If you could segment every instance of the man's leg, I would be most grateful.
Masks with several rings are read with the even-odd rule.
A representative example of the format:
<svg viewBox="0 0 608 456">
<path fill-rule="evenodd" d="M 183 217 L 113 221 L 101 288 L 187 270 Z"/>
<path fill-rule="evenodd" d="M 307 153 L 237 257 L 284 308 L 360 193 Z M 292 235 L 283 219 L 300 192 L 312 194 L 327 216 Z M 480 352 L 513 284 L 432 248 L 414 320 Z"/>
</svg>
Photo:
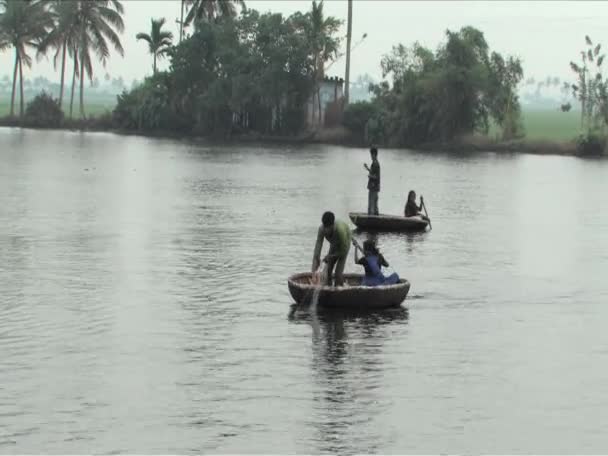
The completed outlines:
<svg viewBox="0 0 608 456">
<path fill-rule="evenodd" d="M 328 260 L 326 267 L 327 269 L 327 273 L 326 280 L 325 284 L 331 286 L 332 284 L 332 273 L 337 263 L 338 259 L 339 258 L 335 256 L 331 256 Z"/>
<path fill-rule="evenodd" d="M 374 191 L 373 194 L 373 215 L 379 215 L 378 202 L 379 191 Z"/>
<path fill-rule="evenodd" d="M 336 263 L 335 272 L 335 286 L 343 286 L 344 284 L 344 279 L 343 272 L 344 274 L 345 265 L 348 255 L 347 254 L 346 256 L 339 258 Z"/>
<path fill-rule="evenodd" d="M 367 211 L 368 215 L 373 215 L 373 192 L 374 191 L 370 190 L 368 192 L 368 209 Z"/>
</svg>

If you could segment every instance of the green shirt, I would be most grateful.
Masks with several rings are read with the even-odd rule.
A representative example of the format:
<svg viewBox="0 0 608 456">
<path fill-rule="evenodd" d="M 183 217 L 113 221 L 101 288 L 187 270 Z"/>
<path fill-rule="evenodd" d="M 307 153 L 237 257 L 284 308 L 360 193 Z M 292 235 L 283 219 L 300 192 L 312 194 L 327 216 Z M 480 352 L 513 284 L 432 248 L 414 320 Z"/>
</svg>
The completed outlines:
<svg viewBox="0 0 608 456">
<path fill-rule="evenodd" d="M 330 236 L 326 237 L 324 235 L 324 228 L 322 224 L 319 228 L 314 253 L 314 258 L 319 258 L 320 256 L 324 236 L 329 241 L 330 245 L 329 254 L 333 254 L 338 255 L 341 259 L 347 256 L 350 248 L 351 240 L 351 232 L 349 226 L 344 222 L 336 220 L 334 224 L 334 228 Z"/>
</svg>

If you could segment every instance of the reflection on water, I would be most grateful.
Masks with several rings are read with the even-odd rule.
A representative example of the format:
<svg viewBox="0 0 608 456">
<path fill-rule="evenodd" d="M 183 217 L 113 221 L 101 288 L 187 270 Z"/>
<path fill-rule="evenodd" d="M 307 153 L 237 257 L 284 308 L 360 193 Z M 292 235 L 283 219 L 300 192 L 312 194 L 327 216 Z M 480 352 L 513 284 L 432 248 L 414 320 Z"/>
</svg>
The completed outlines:
<svg viewBox="0 0 608 456">
<path fill-rule="evenodd" d="M 406 325 L 408 318 L 408 310 L 402 307 L 374 312 L 321 309 L 312 313 L 309 307 L 293 305 L 288 316 L 290 323 L 311 325 L 312 331 L 312 369 L 315 386 L 314 413 L 309 423 L 315 428 L 315 453 L 341 454 L 362 451 L 366 453 L 377 453 L 381 449 L 373 443 L 381 436 L 369 435 L 358 435 L 351 431 L 359 425 L 372 423 L 375 416 L 382 413 L 382 380 L 385 369 L 382 360 L 382 340 L 392 337 L 388 325 Z"/>
<path fill-rule="evenodd" d="M 608 446 L 605 424 L 608 399 L 608 343 L 605 275 L 608 214 L 604 207 L 608 162 L 519 155 L 468 154 L 461 156 L 381 149 L 383 180 L 379 206 L 388 213 L 400 214 L 409 188 L 423 194 L 433 220 L 433 231 L 414 234 L 377 233 L 375 239 L 394 270 L 412 284 L 402 308 L 367 315 L 289 308 L 288 275 L 309 270 L 322 211 L 331 210 L 348 222 L 348 212 L 366 210 L 367 189 L 360 165 L 369 159 L 367 150 L 322 146 L 217 146 L 112 135 L 0 129 L 0 428 L 0 453 L 261 453 L 598 453 Z M 345 271 L 362 272 L 350 255 Z M 368 234 L 355 234 L 362 243 Z"/>
</svg>

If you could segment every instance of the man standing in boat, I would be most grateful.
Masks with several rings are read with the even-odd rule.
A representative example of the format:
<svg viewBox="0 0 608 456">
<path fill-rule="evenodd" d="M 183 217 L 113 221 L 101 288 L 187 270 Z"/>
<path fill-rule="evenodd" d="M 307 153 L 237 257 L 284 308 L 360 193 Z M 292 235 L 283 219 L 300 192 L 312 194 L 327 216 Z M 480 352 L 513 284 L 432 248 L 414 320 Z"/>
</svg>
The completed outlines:
<svg viewBox="0 0 608 456">
<path fill-rule="evenodd" d="M 368 215 L 379 215 L 378 204 L 378 199 L 380 188 L 380 166 L 377 158 L 378 152 L 376 147 L 371 147 L 370 150 L 372 161 L 371 168 L 366 164 L 363 165 L 368 172 Z"/>
<path fill-rule="evenodd" d="M 323 213 L 322 220 L 322 225 L 319 227 L 313 256 L 312 269 L 313 274 L 318 270 L 321 263 L 320 256 L 324 237 L 329 242 L 330 246 L 328 254 L 323 260 L 327 265 L 327 272 L 326 285 L 332 285 L 332 272 L 335 266 L 335 286 L 342 286 L 344 282 L 343 274 L 351 243 L 351 232 L 349 226 L 344 222 L 335 219 L 335 215 L 330 211 Z"/>
</svg>

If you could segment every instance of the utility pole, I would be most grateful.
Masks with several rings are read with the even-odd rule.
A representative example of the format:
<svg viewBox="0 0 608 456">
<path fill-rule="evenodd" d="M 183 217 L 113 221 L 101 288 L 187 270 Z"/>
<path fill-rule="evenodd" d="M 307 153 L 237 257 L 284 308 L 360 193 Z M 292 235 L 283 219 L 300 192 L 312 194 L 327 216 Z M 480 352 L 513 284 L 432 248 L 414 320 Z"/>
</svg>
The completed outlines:
<svg viewBox="0 0 608 456">
<path fill-rule="evenodd" d="M 184 15 L 184 11 L 185 1 L 183 0 L 181 0 L 181 17 L 179 22 L 180 26 L 180 36 L 179 40 L 180 44 L 183 38 L 183 33 Z"/>
<path fill-rule="evenodd" d="M 350 77 L 350 65 L 351 49 L 352 27 L 352 4 L 353 0 L 348 0 L 348 8 L 347 31 L 347 39 L 346 62 L 345 80 L 344 99 L 344 106 L 348 105 L 349 101 Z"/>
</svg>

